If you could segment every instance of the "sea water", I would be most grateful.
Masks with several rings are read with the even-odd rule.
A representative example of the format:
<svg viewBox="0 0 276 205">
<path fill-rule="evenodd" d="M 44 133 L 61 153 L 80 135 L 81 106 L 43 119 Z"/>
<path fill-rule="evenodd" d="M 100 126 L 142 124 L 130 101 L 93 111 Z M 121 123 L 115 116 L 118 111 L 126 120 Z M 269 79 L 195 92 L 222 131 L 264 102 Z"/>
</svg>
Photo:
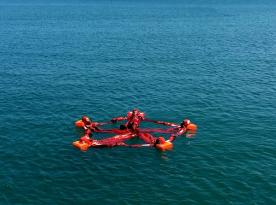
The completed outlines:
<svg viewBox="0 0 276 205">
<path fill-rule="evenodd" d="M 276 4 L 272 1 L 138 1 L 51 1 L 0 1 L 0 149 L 0 204 L 191 204 L 276 204 L 276 144 L 275 136 L 276 126 Z M 186 117 L 198 125 L 198 133 L 192 140 L 182 137 L 174 141 L 174 150 L 162 153 L 153 148 L 136 148 L 117 147 L 110 149 L 91 149 L 84 153 L 72 146 L 72 142 L 78 139 L 83 133 L 74 127 L 74 122 L 84 114 L 99 122 L 109 121 L 112 117 L 123 116 L 135 107 L 146 113 L 147 118 L 179 123 Z M 154 127 L 149 123 L 142 123 L 143 127 Z M 94 138 L 110 136 L 96 134 Z"/>
</svg>

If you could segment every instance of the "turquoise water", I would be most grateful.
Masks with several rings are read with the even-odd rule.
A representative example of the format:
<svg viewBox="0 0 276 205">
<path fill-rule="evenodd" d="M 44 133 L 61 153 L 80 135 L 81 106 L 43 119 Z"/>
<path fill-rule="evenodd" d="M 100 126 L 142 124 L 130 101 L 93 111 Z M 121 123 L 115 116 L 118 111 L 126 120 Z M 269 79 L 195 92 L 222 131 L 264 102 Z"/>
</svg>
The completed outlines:
<svg viewBox="0 0 276 205">
<path fill-rule="evenodd" d="M 199 1 L 172 2 L 156 1 L 137 3 L 133 1 L 99 1 L 91 3 L 85 1 L 24 3 L 18 1 L 14 3 L 0 2 L 0 134 L 1 138 L 0 151 L 0 204 L 272 204 L 276 204 L 276 155 L 275 136 L 276 126 L 276 4 L 269 2 L 253 1 L 249 4 L 244 1 L 227 1 L 227 5 L 214 1 L 207 2 Z M 154 149 L 132 149 L 120 147 L 109 149 L 93 149 L 82 153 L 70 144 L 82 134 L 72 123 L 85 113 L 97 121 L 105 121 L 125 113 L 135 107 L 144 111 L 149 118 L 175 122 L 179 122 L 184 118 L 189 118 L 198 125 L 199 129 L 195 139 L 181 138 L 175 141 L 173 151 L 162 153 Z"/>
</svg>

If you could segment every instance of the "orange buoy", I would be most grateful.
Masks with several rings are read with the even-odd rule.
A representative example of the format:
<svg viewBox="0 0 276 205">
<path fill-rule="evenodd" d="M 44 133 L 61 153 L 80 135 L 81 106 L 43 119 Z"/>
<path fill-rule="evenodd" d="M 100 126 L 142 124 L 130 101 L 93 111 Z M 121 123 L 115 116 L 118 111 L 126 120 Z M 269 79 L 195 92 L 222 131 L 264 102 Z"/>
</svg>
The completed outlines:
<svg viewBox="0 0 276 205">
<path fill-rule="evenodd" d="M 75 122 L 75 126 L 79 128 L 82 128 L 84 126 L 84 122 L 81 120 L 79 120 Z"/>
<path fill-rule="evenodd" d="M 163 143 L 159 144 L 158 145 L 157 143 L 156 148 L 162 151 L 171 150 L 173 148 L 173 144 L 169 141 L 168 140 Z"/>
<path fill-rule="evenodd" d="M 197 130 L 197 125 L 193 124 L 189 124 L 187 127 L 187 132 L 191 133 L 195 133 Z"/>
<path fill-rule="evenodd" d="M 89 147 L 89 146 L 90 145 L 85 142 L 81 142 L 78 140 L 79 141 L 74 141 L 73 144 L 76 148 L 78 148 L 82 151 L 87 151 Z"/>
</svg>

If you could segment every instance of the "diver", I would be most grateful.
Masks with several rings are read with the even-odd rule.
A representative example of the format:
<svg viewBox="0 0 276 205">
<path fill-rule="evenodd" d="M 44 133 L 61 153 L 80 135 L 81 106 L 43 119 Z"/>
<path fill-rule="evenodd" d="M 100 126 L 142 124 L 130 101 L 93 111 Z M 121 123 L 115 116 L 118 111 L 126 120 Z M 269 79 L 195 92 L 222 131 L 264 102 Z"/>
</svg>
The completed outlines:
<svg viewBox="0 0 276 205">
<path fill-rule="evenodd" d="M 189 133 L 187 132 L 189 131 L 194 132 L 196 131 L 196 127 L 193 126 L 192 129 L 190 129 L 192 124 L 190 120 L 188 119 L 184 119 L 180 124 L 172 123 L 168 122 L 160 121 L 145 119 L 145 121 L 152 122 L 157 124 L 166 125 L 164 126 L 168 126 L 172 127 L 164 130 L 160 129 L 147 129 L 148 133 L 150 131 L 154 131 L 166 133 L 171 133 L 169 140 L 170 142 L 174 141 L 176 137 L 181 135 Z M 190 137 L 193 135 L 189 134 L 185 137 Z"/>
<path fill-rule="evenodd" d="M 86 133 L 79 139 L 80 143 L 85 143 L 90 145 L 91 143 L 92 145 L 93 140 L 92 136 L 92 132 L 88 129 L 84 132 Z"/>
<path fill-rule="evenodd" d="M 93 132 L 97 131 L 101 131 L 101 129 L 99 127 L 100 123 L 96 122 L 92 122 L 92 120 L 91 120 L 86 116 L 82 116 L 82 121 L 84 124 L 83 128 L 85 129 L 83 130 L 91 130 Z"/>
<path fill-rule="evenodd" d="M 140 124 L 145 118 L 145 114 L 137 109 L 133 109 L 133 110 L 128 112 L 127 115 L 128 116 L 122 117 L 112 118 L 111 121 L 112 123 L 116 123 L 118 121 L 127 120 L 127 121 L 124 125 L 120 125 L 120 129 L 122 130 L 127 129 L 134 131 L 137 131 L 137 127 L 138 129 Z"/>
<path fill-rule="evenodd" d="M 180 135 L 186 134 L 186 137 L 190 137 L 193 135 L 189 134 L 188 135 L 189 127 L 188 127 L 191 123 L 192 122 L 188 119 L 184 119 L 181 123 L 180 125 L 173 129 L 175 129 L 175 134 L 174 132 L 171 136 L 170 134 L 169 141 L 171 142 L 175 140 L 177 136 L 182 136 Z"/>
<path fill-rule="evenodd" d="M 101 129 L 97 126 L 101 124 L 100 123 L 94 122 L 91 121 L 87 116 L 83 116 L 82 119 L 83 124 L 84 122 L 84 126 L 83 126 L 85 134 L 80 138 L 80 142 L 85 142 L 89 144 L 92 143 L 93 140 L 92 137 L 93 132 L 101 131 Z"/>
</svg>

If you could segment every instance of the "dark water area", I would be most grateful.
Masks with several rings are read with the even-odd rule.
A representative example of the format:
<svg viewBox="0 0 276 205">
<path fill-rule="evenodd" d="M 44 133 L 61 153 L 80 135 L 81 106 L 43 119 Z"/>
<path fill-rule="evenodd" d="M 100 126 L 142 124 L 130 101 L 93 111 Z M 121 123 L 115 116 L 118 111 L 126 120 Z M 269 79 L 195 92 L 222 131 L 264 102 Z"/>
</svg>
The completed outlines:
<svg viewBox="0 0 276 205">
<path fill-rule="evenodd" d="M 2 1 L 0 5 L 0 150 L 0 204 L 276 204 L 276 138 L 276 4 L 272 1 L 228 1 L 224 3 L 215 1 L 151 1 L 147 2 L 123 1 L 47 1 L 7 2 Z M 179 123 L 185 118 L 190 119 L 200 127 L 194 139 L 180 138 L 174 141 L 174 150 L 162 153 L 152 148 L 133 149 L 122 147 L 107 149 L 91 149 L 84 153 L 72 147 L 72 142 L 81 137 L 81 131 L 76 129 L 73 122 L 85 114 L 97 121 L 107 121 L 113 117 L 123 115 L 133 108 L 140 108 L 149 118 Z M 148 123 L 144 127 L 153 127 Z"/>
</svg>

